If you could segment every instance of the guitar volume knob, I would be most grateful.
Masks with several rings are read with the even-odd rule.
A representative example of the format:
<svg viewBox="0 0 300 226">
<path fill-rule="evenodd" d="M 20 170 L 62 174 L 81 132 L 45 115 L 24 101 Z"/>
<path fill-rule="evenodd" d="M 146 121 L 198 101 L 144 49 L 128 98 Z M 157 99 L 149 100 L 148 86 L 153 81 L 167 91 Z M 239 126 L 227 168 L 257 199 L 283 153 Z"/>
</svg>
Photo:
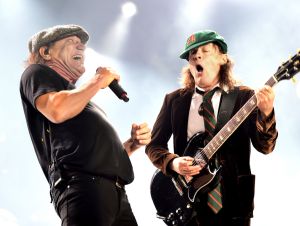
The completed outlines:
<svg viewBox="0 0 300 226">
<path fill-rule="evenodd" d="M 172 220 L 172 225 L 174 226 L 178 226 L 178 222 L 179 221 L 175 220 L 173 222 Z"/>
<path fill-rule="evenodd" d="M 184 215 L 181 215 L 179 218 L 179 219 L 181 222 L 185 222 L 186 219 Z"/>
<path fill-rule="evenodd" d="M 176 214 L 180 216 L 180 214 L 181 216 L 183 212 L 181 208 L 179 208 L 176 210 Z"/>
<path fill-rule="evenodd" d="M 175 216 L 174 217 L 174 213 L 171 212 L 168 216 L 167 219 L 171 221 L 173 220 Z"/>
</svg>

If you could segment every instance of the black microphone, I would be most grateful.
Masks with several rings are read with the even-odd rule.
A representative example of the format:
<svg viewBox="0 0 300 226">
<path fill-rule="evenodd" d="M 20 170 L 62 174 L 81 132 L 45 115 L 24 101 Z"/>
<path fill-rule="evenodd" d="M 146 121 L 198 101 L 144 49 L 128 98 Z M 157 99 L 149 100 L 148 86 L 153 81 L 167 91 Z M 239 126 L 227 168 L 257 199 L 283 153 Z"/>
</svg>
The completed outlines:
<svg viewBox="0 0 300 226">
<path fill-rule="evenodd" d="M 121 87 L 116 79 L 114 79 L 109 85 L 109 87 L 115 94 L 118 98 L 123 100 L 124 102 L 128 102 L 129 100 L 129 98 L 127 96 L 127 92 Z"/>
</svg>

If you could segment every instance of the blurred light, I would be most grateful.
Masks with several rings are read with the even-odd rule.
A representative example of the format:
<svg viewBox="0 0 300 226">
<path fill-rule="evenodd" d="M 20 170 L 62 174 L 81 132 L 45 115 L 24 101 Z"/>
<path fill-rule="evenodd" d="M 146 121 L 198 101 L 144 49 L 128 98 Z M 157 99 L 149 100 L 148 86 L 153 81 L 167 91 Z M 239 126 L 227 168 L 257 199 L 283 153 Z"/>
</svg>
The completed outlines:
<svg viewBox="0 0 300 226">
<path fill-rule="evenodd" d="M 0 0 L 0 12 L 1 12 L 0 16 L 6 17 L 9 18 L 15 18 L 15 16 L 19 14 L 22 11 L 24 4 L 22 0 L 16 0 L 4 1 Z"/>
<path fill-rule="evenodd" d="M 7 139 L 6 134 L 2 133 L 0 133 L 0 143 L 4 143 Z"/>
<path fill-rule="evenodd" d="M 85 51 L 85 66 L 86 70 L 84 74 L 83 73 L 83 77 L 88 77 L 87 79 L 91 77 L 91 76 L 95 74 L 97 68 L 100 67 L 112 67 L 112 68 L 116 67 L 116 60 L 113 59 L 100 54 L 96 51 L 91 48 L 87 48 Z M 81 79 L 85 80 L 82 78 L 81 78 Z"/>
<path fill-rule="evenodd" d="M 0 174 L 5 175 L 9 174 L 8 173 L 8 170 L 6 169 L 1 169 L 0 172 Z"/>
<path fill-rule="evenodd" d="M 5 209 L 0 209 L 0 225 L 7 226 L 18 226 L 17 220 L 15 216 L 12 213 Z"/>
<path fill-rule="evenodd" d="M 130 26 L 132 19 L 133 15 L 137 12 L 135 4 L 131 2 L 127 2 L 123 4 L 122 9 L 122 13 L 117 17 L 115 22 L 113 22 L 108 31 L 103 36 L 103 40 L 101 44 L 101 52 L 102 52 L 106 55 L 108 55 L 114 57 L 119 57 L 121 53 L 122 55 L 124 45 L 127 40 L 128 34 L 130 31 Z"/>
<path fill-rule="evenodd" d="M 299 81 L 297 82 L 296 91 L 298 98 L 300 98 L 300 85 Z"/>
<path fill-rule="evenodd" d="M 181 12 L 182 17 L 181 17 L 178 17 L 181 21 L 183 17 L 185 21 L 189 21 L 189 23 L 194 24 L 199 27 L 199 22 L 203 23 L 201 24 L 205 24 L 208 22 L 205 20 L 209 20 L 209 13 L 210 15 L 212 8 L 213 10 L 213 2 L 215 1 L 205 0 L 193 0 L 189 1 L 182 1 L 182 7 L 180 7 L 181 11 Z"/>
<path fill-rule="evenodd" d="M 136 14 L 137 10 L 137 9 L 136 5 L 132 2 L 127 2 L 123 4 L 122 7 L 122 12 L 124 16 L 124 17 L 128 18 L 134 16 Z"/>
</svg>

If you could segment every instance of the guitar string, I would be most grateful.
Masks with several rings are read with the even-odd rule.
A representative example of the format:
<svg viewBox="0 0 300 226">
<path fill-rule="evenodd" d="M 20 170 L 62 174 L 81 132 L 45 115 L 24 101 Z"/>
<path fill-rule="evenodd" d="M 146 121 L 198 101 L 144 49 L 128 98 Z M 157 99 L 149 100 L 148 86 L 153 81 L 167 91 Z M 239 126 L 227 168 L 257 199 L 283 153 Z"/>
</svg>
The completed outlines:
<svg viewBox="0 0 300 226">
<path fill-rule="evenodd" d="M 255 108 L 257 105 L 256 94 L 254 94 L 238 112 L 234 115 L 232 119 L 239 118 L 240 115 L 242 119 L 243 120 L 239 120 L 239 122 L 235 123 L 233 119 L 226 123 L 226 124 L 216 135 L 200 152 L 197 152 L 192 163 L 192 165 L 198 165 L 197 161 L 195 159 L 205 160 L 205 164 L 208 164 L 208 162 L 212 156 L 220 147 L 231 135 L 238 127 L 248 116 Z M 291 62 L 287 62 L 288 64 L 287 66 L 277 69 L 279 70 L 264 84 L 271 86 L 271 87 L 278 82 L 276 78 L 280 74 L 289 66 L 290 66 Z M 231 122 L 235 128 L 233 129 L 231 133 L 225 133 L 225 129 L 223 128 L 228 127 L 228 126 Z M 205 150 L 209 147 L 214 151 L 210 157 L 206 156 Z M 218 136 L 219 136 L 222 135 L 223 139 L 218 141 L 222 144 L 218 145 L 217 140 L 216 142 Z M 255 104 L 255 105 L 249 107 L 250 103 L 254 98 Z M 217 146 L 220 146 L 216 149 L 211 147 L 214 143 L 216 147 Z M 246 110 L 246 114 L 242 115 L 242 110 Z M 286 72 L 282 73 L 286 75 Z M 246 109 L 248 107 L 251 109 Z"/>
<path fill-rule="evenodd" d="M 241 116 L 242 120 L 238 120 L 238 123 L 235 122 L 236 124 L 234 130 L 232 130 L 232 133 L 226 133 L 224 128 L 228 126 L 225 126 L 230 123 L 232 121 L 232 124 L 235 124 L 233 120 L 230 120 L 216 135 L 200 152 L 197 152 L 192 163 L 192 165 L 196 165 L 198 164 L 196 160 L 195 161 L 195 157 L 199 157 L 199 159 L 204 160 L 206 165 L 212 156 L 231 135 L 238 127 L 248 116 L 254 109 L 257 105 L 256 94 L 254 94 L 238 112 L 234 115 L 232 119 L 237 118 Z M 280 81 L 278 75 L 283 74 L 281 75 L 287 74 L 290 70 L 289 66 L 290 68 L 292 65 L 294 70 L 300 70 L 295 65 L 299 65 L 299 62 L 295 62 L 295 61 L 299 56 L 300 51 L 295 55 L 288 61 L 282 64 L 282 65 L 273 76 L 269 78 L 269 80 L 264 84 L 271 86 L 272 88 L 272 86 Z M 205 150 L 208 147 L 213 145 L 214 144 L 215 146 L 219 146 L 218 148 L 212 148 L 214 152 L 213 152 L 211 156 L 209 157 L 206 155 Z M 254 99 L 255 103 L 248 111 L 247 114 L 243 115 L 242 112 L 243 107 L 245 111 L 252 99 Z M 223 139 L 219 140 L 220 144 L 221 145 L 218 144 L 218 140 L 217 137 L 219 136 L 222 135 Z"/>
</svg>

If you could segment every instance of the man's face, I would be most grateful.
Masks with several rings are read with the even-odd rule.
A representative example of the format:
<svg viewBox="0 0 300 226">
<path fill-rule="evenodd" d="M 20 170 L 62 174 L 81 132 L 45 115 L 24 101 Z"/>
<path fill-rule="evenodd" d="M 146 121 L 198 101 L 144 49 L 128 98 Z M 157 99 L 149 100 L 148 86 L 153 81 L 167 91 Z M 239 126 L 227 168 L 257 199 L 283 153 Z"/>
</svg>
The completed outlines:
<svg viewBox="0 0 300 226">
<path fill-rule="evenodd" d="M 216 45 L 212 43 L 208 43 L 208 44 L 201 46 L 190 51 L 189 58 L 189 67 L 190 71 L 194 78 L 195 84 L 205 90 L 209 90 L 219 82 L 219 73 L 221 65 L 226 64 L 226 54 L 222 54 L 219 49 Z"/>
<path fill-rule="evenodd" d="M 66 69 L 75 74 L 79 76 L 80 76 L 85 72 L 84 61 L 84 57 L 85 45 L 81 43 L 81 39 L 76 36 L 72 36 L 65 38 L 55 42 L 53 46 L 50 47 L 49 53 L 51 57 L 51 60 L 58 61 L 63 64 L 66 68 Z"/>
</svg>

